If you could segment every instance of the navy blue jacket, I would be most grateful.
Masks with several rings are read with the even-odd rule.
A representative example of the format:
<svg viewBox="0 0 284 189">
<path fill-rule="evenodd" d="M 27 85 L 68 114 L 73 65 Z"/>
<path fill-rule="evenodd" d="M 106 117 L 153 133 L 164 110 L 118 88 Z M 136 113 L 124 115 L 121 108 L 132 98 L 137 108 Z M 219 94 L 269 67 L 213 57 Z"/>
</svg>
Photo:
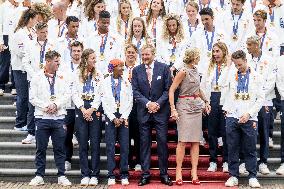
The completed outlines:
<svg viewBox="0 0 284 189">
<path fill-rule="evenodd" d="M 160 105 L 160 110 L 156 113 L 153 114 L 154 119 L 159 122 L 167 122 L 169 117 L 170 108 L 168 98 L 168 93 L 171 83 L 171 76 L 169 66 L 163 63 L 155 61 L 154 66 L 152 77 L 151 87 L 150 87 L 147 76 L 145 64 L 142 64 L 134 68 L 132 74 L 132 78 L 133 96 L 136 101 L 137 105 L 137 113 L 138 119 L 140 123 L 144 123 L 148 121 L 150 116 L 146 107 L 146 105 L 149 101 L 156 102 Z"/>
</svg>

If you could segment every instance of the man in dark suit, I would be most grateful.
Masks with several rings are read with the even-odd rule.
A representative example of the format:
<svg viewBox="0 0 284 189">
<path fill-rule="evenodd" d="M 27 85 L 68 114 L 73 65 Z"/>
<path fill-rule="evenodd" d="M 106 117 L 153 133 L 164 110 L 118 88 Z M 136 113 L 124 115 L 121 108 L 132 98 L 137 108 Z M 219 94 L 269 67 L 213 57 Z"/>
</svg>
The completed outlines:
<svg viewBox="0 0 284 189">
<path fill-rule="evenodd" d="M 168 121 L 170 111 L 168 99 L 168 93 L 171 83 L 171 76 L 169 67 L 165 64 L 155 61 L 154 62 L 155 52 L 155 48 L 150 45 L 142 46 L 142 58 L 143 64 L 140 65 L 134 68 L 132 74 L 132 82 L 134 99 L 137 101 L 137 114 L 140 127 L 140 155 L 142 170 L 142 176 L 138 184 L 140 186 L 148 184 L 150 179 L 151 146 L 151 129 L 153 125 L 156 129 L 158 146 L 157 148 L 159 160 L 159 165 L 161 182 L 167 185 L 171 186 L 172 182 L 167 173 L 168 165 L 168 152 L 167 143 Z"/>
</svg>

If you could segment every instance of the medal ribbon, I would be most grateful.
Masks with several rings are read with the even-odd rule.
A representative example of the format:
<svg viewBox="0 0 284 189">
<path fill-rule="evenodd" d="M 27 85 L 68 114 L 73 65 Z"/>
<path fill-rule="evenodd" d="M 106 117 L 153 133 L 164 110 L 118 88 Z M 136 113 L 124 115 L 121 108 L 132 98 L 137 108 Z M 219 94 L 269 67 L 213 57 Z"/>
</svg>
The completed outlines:
<svg viewBox="0 0 284 189">
<path fill-rule="evenodd" d="M 142 43 L 141 40 L 142 40 L 141 38 L 138 42 L 137 40 L 137 45 L 136 45 L 138 52 L 139 60 L 141 60 L 141 49 L 140 48 Z"/>
<path fill-rule="evenodd" d="M 255 0 L 250 0 L 251 10 L 252 14 L 254 10 L 254 9 L 256 5 L 256 4 Z"/>
<path fill-rule="evenodd" d="M 262 50 L 261 53 L 257 60 L 256 64 L 255 71 L 257 71 L 258 65 L 262 55 Z"/>
<path fill-rule="evenodd" d="M 216 85 L 218 85 L 218 82 L 219 76 L 221 72 L 221 66 L 222 65 L 218 64 L 216 66 L 216 77 L 215 75 L 216 79 Z"/>
<path fill-rule="evenodd" d="M 266 35 L 266 29 L 265 32 L 263 36 L 261 37 L 261 41 L 260 48 L 262 52 L 263 45 Z"/>
<path fill-rule="evenodd" d="M 238 21 L 237 19 L 237 24 L 235 21 L 235 17 L 232 11 L 231 14 L 234 22 L 233 29 L 234 36 L 235 35 L 237 35 L 238 31 L 238 26 L 240 18 L 241 19 L 243 12 L 243 10 L 239 16 Z"/>
<path fill-rule="evenodd" d="M 74 71 L 74 65 L 72 61 L 71 62 L 71 69 L 73 73 Z"/>
<path fill-rule="evenodd" d="M 213 46 L 214 37 L 215 33 L 215 28 L 213 28 L 211 39 L 209 42 L 209 36 L 207 31 L 205 29 L 205 34 L 206 38 L 207 46 L 208 51 L 211 51 Z"/>
<path fill-rule="evenodd" d="M 188 2 L 188 0 L 183 0 L 184 5 L 186 5 Z"/>
<path fill-rule="evenodd" d="M 50 96 L 54 96 L 55 94 L 55 87 L 54 86 L 55 84 L 56 72 L 52 78 L 51 78 L 47 76 L 46 75 L 50 88 Z"/>
<path fill-rule="evenodd" d="M 128 21 L 124 22 L 125 24 L 125 39 L 127 39 L 127 36 L 128 32 L 127 34 L 128 30 Z"/>
<path fill-rule="evenodd" d="M 58 37 L 61 37 L 62 36 L 65 29 L 65 23 L 64 21 L 61 25 L 60 22 L 60 20 L 58 20 Z M 61 27 L 62 27 L 62 28 L 61 29 Z"/>
<path fill-rule="evenodd" d="M 220 5 L 222 9 L 224 6 L 225 0 L 220 0 Z"/>
<path fill-rule="evenodd" d="M 193 32 L 192 29 L 192 27 L 190 22 L 188 19 L 188 24 L 190 36 L 191 37 Z M 194 31 L 196 31 L 198 22 L 198 20 L 196 20 L 196 25 L 194 27 Z"/>
<path fill-rule="evenodd" d="M 274 19 L 275 17 L 274 13 L 274 9 L 270 8 L 272 10 L 269 10 L 270 22 L 273 23 L 274 23 Z"/>
<path fill-rule="evenodd" d="M 156 23 L 157 19 L 153 18 L 152 32 L 153 33 L 154 43 L 156 46 Z"/>
<path fill-rule="evenodd" d="M 121 85 L 122 79 L 120 78 L 118 78 L 118 83 L 116 86 L 115 81 L 112 74 L 111 78 L 112 90 L 113 97 L 115 98 L 115 102 L 118 103 L 120 103 L 120 99 Z"/>
<path fill-rule="evenodd" d="M 44 62 L 45 51 L 47 43 L 47 39 L 46 39 L 43 44 L 42 46 L 38 41 L 37 41 L 41 48 L 40 53 L 40 64 L 43 64 Z"/>
<path fill-rule="evenodd" d="M 249 68 L 246 72 L 246 73 L 243 78 L 240 72 L 238 72 L 238 82 L 237 89 L 237 93 L 248 93 L 249 79 L 249 71 L 250 73 Z"/>
<path fill-rule="evenodd" d="M 94 90 L 92 79 L 92 74 L 89 74 L 87 79 L 84 84 L 83 89 L 83 93 L 88 93 L 89 95 L 91 89 L 93 94 Z"/>
<path fill-rule="evenodd" d="M 105 50 L 107 40 L 108 36 L 108 32 L 107 34 L 101 36 L 102 38 L 100 48 L 100 54 L 103 55 Z"/>
<path fill-rule="evenodd" d="M 94 25 L 95 31 L 97 31 L 97 22 L 95 20 Z"/>
<path fill-rule="evenodd" d="M 172 52 L 171 56 L 172 56 L 175 54 L 176 48 L 176 42 L 175 37 L 172 37 L 172 40 L 169 42 L 171 43 L 173 48 L 171 50 L 171 54 Z"/>
</svg>

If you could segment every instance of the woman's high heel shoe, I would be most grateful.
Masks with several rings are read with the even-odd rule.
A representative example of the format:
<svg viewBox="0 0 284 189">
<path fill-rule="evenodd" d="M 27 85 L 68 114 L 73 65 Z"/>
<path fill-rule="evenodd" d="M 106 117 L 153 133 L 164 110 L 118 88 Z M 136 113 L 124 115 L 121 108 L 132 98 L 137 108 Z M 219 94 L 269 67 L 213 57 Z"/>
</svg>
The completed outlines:
<svg viewBox="0 0 284 189">
<path fill-rule="evenodd" d="M 177 181 L 176 179 L 176 185 L 180 185 L 179 186 L 183 185 L 183 180 L 182 179 L 178 179 Z"/>
<path fill-rule="evenodd" d="M 200 180 L 198 179 L 193 180 L 192 178 L 192 181 L 191 181 L 193 185 L 200 185 Z"/>
</svg>

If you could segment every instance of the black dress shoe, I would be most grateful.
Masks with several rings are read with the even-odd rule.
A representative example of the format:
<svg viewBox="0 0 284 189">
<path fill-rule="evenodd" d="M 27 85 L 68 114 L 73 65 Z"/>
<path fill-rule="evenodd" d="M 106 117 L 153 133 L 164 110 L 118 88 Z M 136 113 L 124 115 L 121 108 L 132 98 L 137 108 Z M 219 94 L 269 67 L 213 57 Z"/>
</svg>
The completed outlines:
<svg viewBox="0 0 284 189">
<path fill-rule="evenodd" d="M 161 177 L 161 183 L 166 184 L 164 185 L 172 186 L 173 184 L 169 176 L 164 176 L 166 177 Z"/>
<path fill-rule="evenodd" d="M 138 183 L 138 186 L 143 186 L 150 183 L 150 178 L 141 178 Z"/>
</svg>

